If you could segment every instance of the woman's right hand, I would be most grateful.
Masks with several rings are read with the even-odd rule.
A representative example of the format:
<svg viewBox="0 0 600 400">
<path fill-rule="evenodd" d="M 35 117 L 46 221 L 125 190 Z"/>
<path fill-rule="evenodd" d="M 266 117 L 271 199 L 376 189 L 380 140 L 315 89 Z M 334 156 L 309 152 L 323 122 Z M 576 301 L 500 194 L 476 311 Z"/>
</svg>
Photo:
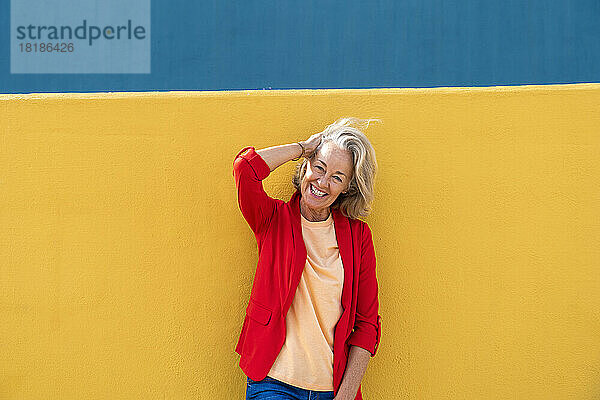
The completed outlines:
<svg viewBox="0 0 600 400">
<path fill-rule="evenodd" d="M 311 136 L 305 141 L 301 142 L 302 146 L 304 147 L 305 151 L 303 156 L 307 158 L 311 156 L 316 150 L 320 144 L 323 134 L 323 132 L 318 132 L 320 133 L 316 133 Z"/>
</svg>

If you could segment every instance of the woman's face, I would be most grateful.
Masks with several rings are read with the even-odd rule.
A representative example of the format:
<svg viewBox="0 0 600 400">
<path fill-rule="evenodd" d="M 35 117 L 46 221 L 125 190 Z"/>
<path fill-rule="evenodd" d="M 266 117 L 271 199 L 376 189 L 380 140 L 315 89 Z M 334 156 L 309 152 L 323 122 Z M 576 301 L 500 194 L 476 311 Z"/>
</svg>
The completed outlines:
<svg viewBox="0 0 600 400">
<path fill-rule="evenodd" d="M 301 193 L 305 206 L 317 212 L 325 210 L 335 201 L 341 192 L 348 189 L 352 176 L 353 169 L 351 153 L 329 141 L 324 143 L 318 150 L 314 158 L 307 163 L 306 172 L 301 183 Z"/>
</svg>

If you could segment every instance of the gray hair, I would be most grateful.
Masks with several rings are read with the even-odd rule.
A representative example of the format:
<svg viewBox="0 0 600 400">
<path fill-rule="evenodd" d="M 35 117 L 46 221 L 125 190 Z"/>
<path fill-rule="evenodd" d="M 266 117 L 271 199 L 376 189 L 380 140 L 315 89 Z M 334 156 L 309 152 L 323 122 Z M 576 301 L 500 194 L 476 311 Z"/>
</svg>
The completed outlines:
<svg viewBox="0 0 600 400">
<path fill-rule="evenodd" d="M 353 167 L 353 175 L 347 193 L 341 193 L 330 207 L 337 208 L 347 217 L 354 219 L 368 216 L 374 197 L 374 184 L 377 171 L 377 165 L 374 148 L 362 130 L 368 128 L 370 122 L 381 120 L 377 119 L 361 119 L 349 117 L 339 119 L 325 128 L 320 145 L 311 155 L 296 166 L 296 171 L 292 181 L 295 188 L 300 191 L 301 182 L 306 172 L 307 163 L 315 157 L 318 151 L 324 143 L 331 142 L 350 153 L 352 157 Z"/>
</svg>

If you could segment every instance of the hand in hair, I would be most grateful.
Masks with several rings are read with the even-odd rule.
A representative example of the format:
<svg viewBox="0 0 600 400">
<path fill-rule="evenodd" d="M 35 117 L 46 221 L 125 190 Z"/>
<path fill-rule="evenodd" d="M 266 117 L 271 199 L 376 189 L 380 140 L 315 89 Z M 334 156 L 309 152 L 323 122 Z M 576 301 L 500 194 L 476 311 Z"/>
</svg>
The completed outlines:
<svg viewBox="0 0 600 400">
<path fill-rule="evenodd" d="M 318 132 L 320 133 L 316 133 L 311 136 L 305 141 L 301 142 L 301 143 L 304 148 L 304 157 L 309 158 L 316 150 L 320 144 L 324 132 Z"/>
</svg>

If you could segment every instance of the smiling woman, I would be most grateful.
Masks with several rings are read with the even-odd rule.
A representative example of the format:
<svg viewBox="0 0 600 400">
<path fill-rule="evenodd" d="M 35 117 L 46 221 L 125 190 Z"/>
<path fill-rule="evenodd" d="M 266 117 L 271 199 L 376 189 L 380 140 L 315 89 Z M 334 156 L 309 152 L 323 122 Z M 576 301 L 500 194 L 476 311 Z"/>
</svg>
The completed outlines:
<svg viewBox="0 0 600 400">
<path fill-rule="evenodd" d="M 259 259 L 245 319 L 236 350 L 241 355 L 240 366 L 248 378 L 247 399 L 286 399 L 311 398 L 311 391 L 325 399 L 362 399 L 360 384 L 370 357 L 376 354 L 381 332 L 381 318 L 378 313 L 378 287 L 375 270 L 375 255 L 370 227 L 358 218 L 368 215 L 373 198 L 374 182 L 377 166 L 374 149 L 361 129 L 367 127 L 372 120 L 342 118 L 304 141 L 257 150 L 252 147 L 244 148 L 234 159 L 234 172 L 240 209 L 259 243 Z M 287 161 L 303 158 L 292 180 L 296 191 L 288 202 L 272 198 L 265 193 L 261 182 L 275 169 Z"/>
<path fill-rule="evenodd" d="M 330 205 L 334 208 L 339 208 L 344 215 L 351 218 L 367 217 L 374 197 L 374 181 L 377 170 L 377 164 L 374 150 L 370 142 L 361 129 L 366 129 L 372 121 L 380 121 L 375 119 L 363 120 L 352 118 L 342 118 L 317 135 L 321 135 L 321 143 L 315 152 L 307 154 L 305 159 L 297 168 L 293 181 L 295 188 L 302 191 L 302 183 L 307 174 L 311 178 L 315 168 L 317 174 L 322 174 L 328 169 L 333 178 L 333 187 L 337 188 L 340 184 L 347 183 L 346 187 L 337 198 L 332 196 Z M 325 165 L 324 158 L 328 158 L 341 168 L 349 155 L 350 157 L 350 175 L 341 173 L 340 169 Z"/>
<path fill-rule="evenodd" d="M 352 158 L 351 153 L 338 147 L 330 141 L 322 144 L 317 152 L 306 165 L 305 173 L 303 177 L 300 189 L 302 196 L 300 202 L 301 214 L 310 221 L 321 221 L 327 219 L 329 215 L 329 208 L 341 193 L 346 194 L 353 174 Z"/>
</svg>

